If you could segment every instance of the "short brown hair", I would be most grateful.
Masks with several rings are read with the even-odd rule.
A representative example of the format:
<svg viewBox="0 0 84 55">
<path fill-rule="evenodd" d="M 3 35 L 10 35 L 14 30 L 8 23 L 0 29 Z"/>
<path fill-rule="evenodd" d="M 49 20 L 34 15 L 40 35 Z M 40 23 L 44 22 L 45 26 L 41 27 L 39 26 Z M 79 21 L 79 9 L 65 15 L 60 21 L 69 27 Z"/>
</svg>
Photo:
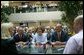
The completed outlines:
<svg viewBox="0 0 84 55">
<path fill-rule="evenodd" d="M 42 34 L 44 32 L 44 28 L 41 26 L 40 26 L 36 28 L 36 33 L 38 30 L 42 30 Z"/>
</svg>

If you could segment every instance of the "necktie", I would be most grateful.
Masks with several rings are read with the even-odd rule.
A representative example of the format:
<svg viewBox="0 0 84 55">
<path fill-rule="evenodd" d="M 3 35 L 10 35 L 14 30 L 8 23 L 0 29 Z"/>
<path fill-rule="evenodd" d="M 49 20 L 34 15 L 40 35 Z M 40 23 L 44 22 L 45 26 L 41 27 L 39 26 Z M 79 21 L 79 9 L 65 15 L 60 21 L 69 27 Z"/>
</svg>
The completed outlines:
<svg viewBox="0 0 84 55">
<path fill-rule="evenodd" d="M 19 35 L 20 39 L 21 41 L 22 39 L 22 35 Z"/>
</svg>

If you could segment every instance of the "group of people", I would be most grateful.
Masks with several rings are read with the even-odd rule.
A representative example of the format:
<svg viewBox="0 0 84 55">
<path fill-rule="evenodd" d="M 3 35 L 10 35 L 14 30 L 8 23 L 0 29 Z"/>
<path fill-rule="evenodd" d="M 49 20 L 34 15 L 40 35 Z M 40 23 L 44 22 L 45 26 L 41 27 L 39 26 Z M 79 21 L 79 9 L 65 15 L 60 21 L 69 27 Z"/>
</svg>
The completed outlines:
<svg viewBox="0 0 84 55">
<path fill-rule="evenodd" d="M 83 34 L 80 34 L 83 31 L 80 31 L 82 29 L 83 26 L 83 22 L 82 22 L 83 21 L 82 19 L 83 19 L 83 17 L 78 17 L 78 18 L 76 18 L 76 20 L 74 21 L 75 22 L 74 24 L 76 24 L 74 26 L 76 26 L 77 28 L 76 30 L 79 30 L 77 32 L 78 33 L 79 31 L 81 32 L 79 34 L 81 35 L 81 37 L 77 34 L 77 36 L 76 37 L 72 37 L 69 39 L 69 36 L 68 33 L 65 30 L 63 30 L 62 24 L 58 23 L 56 25 L 55 28 L 51 28 L 49 25 L 48 27 L 44 28 L 44 27 L 38 26 L 37 28 L 34 28 L 32 29 L 32 28 L 28 28 L 28 27 L 22 27 L 22 26 L 18 26 L 16 27 L 12 23 L 3 23 L 1 24 L 1 40 L 2 42 L 1 42 L 1 47 L 3 48 L 1 49 L 3 54 L 5 51 L 6 53 L 12 53 L 13 52 L 13 53 L 17 53 L 17 51 L 15 47 L 16 44 L 15 43 L 22 41 L 28 43 L 28 44 L 30 43 L 36 46 L 36 47 L 40 47 L 41 45 L 44 45 L 44 44 L 50 44 L 52 45 L 55 46 L 55 45 L 66 45 L 65 50 L 64 50 L 64 54 L 66 54 L 67 53 L 68 54 L 68 53 L 72 53 L 73 54 L 73 53 L 78 53 L 78 52 L 74 52 L 75 50 L 74 48 L 76 48 L 75 46 L 75 44 L 77 45 L 78 44 L 80 43 L 78 41 L 81 41 L 82 38 L 81 38 L 83 36 Z M 75 43 L 77 39 L 78 40 L 77 43 Z M 79 26 L 76 26 L 76 25 L 78 25 L 78 23 L 79 23 Z M 72 48 L 69 48 L 70 45 Z M 81 48 L 77 46 L 78 48 L 77 49 L 79 50 L 78 48 Z M 68 41 L 68 39 L 70 40 Z M 6 48 L 8 48 L 7 50 Z M 72 50 L 74 51 L 72 52 Z M 82 18 L 82 19 L 79 18 Z M 9 40 L 9 39 L 11 39 Z M 71 40 L 71 39 L 73 39 Z M 11 46 L 11 45 L 13 45 Z M 73 46 L 74 45 L 74 47 Z M 82 46 L 82 47 L 84 47 Z M 80 23 L 79 22 L 80 22 Z M 80 24 L 81 24 L 81 25 Z M 68 41 L 68 42 L 67 41 Z M 81 42 L 80 42 L 81 43 Z M 81 45 L 80 45 L 81 46 Z M 11 49 L 11 50 L 10 50 Z M 15 49 L 15 50 L 14 49 Z M 68 50 L 69 49 L 69 50 Z M 74 50 L 73 49 L 74 49 Z"/>
</svg>

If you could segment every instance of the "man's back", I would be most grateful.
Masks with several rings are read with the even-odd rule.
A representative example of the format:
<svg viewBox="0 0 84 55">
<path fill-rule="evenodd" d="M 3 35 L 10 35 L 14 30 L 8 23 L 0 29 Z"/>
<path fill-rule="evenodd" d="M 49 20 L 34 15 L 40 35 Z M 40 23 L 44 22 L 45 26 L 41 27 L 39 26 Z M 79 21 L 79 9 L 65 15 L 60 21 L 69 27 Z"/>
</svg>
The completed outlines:
<svg viewBox="0 0 84 55">
<path fill-rule="evenodd" d="M 83 52 L 83 30 L 80 31 L 80 32 L 70 38 L 67 43 L 66 47 L 63 53 L 66 54 L 82 54 Z"/>
</svg>

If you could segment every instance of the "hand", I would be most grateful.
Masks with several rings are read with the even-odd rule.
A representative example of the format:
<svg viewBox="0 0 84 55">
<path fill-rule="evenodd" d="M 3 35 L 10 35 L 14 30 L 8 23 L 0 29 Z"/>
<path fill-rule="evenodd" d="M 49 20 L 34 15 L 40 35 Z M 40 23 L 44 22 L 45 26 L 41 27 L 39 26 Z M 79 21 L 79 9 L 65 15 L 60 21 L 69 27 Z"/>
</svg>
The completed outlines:
<svg viewBox="0 0 84 55">
<path fill-rule="evenodd" d="M 55 47 L 56 42 L 51 42 L 52 47 Z"/>
<path fill-rule="evenodd" d="M 36 43 L 35 46 L 39 48 L 41 45 L 40 43 Z"/>
<path fill-rule="evenodd" d="M 56 45 L 64 45 L 66 43 L 64 42 L 56 41 Z"/>
<path fill-rule="evenodd" d="M 51 45 L 48 44 L 46 44 L 46 48 L 47 48 Z"/>
<path fill-rule="evenodd" d="M 52 45 L 55 45 L 55 42 L 51 42 Z"/>
<path fill-rule="evenodd" d="M 62 43 L 59 41 L 54 42 L 50 43 L 53 45 L 58 45 Z"/>
</svg>

